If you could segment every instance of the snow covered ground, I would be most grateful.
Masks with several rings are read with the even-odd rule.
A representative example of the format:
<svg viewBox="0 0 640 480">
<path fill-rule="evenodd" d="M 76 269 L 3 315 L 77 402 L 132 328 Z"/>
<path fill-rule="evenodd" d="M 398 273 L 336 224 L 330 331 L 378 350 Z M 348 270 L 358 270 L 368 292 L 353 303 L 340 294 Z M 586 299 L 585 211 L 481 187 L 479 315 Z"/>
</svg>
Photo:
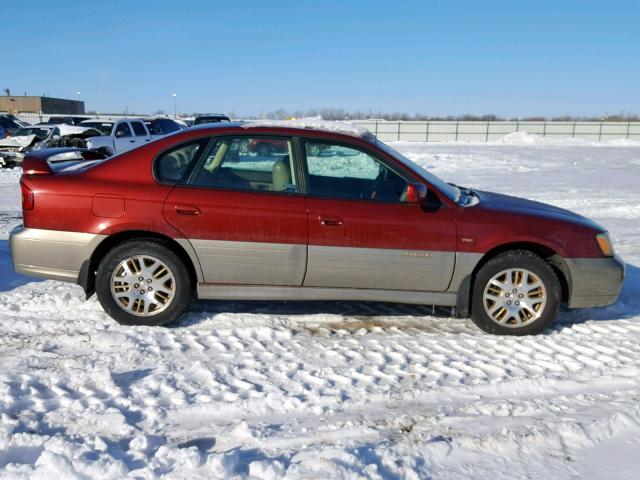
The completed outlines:
<svg viewBox="0 0 640 480">
<path fill-rule="evenodd" d="M 518 136 L 500 144 L 436 144 L 402 143 L 393 146 L 450 182 L 541 200 L 585 214 L 607 227 L 627 266 L 627 278 L 618 304 L 602 309 L 561 312 L 557 325 L 545 335 L 525 338 L 494 337 L 479 332 L 470 321 L 448 318 L 445 311 L 406 305 L 350 303 L 198 302 L 178 325 L 168 328 L 120 327 L 104 314 L 95 298 L 85 302 L 80 287 L 51 281 L 36 281 L 12 273 L 6 238 L 11 228 L 20 222 L 18 170 L 0 171 L 0 478 L 185 478 L 454 478 L 621 478 L 639 478 L 640 459 L 640 146 L 564 142 L 538 143 Z"/>
</svg>

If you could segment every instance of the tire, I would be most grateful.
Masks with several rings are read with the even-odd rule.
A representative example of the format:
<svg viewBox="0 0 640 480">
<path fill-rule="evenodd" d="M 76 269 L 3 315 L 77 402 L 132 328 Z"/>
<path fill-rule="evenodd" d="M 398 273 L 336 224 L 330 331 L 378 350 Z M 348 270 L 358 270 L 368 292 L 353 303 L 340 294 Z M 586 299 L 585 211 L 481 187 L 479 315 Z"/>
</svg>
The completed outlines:
<svg viewBox="0 0 640 480">
<path fill-rule="evenodd" d="M 502 335 L 529 335 L 541 333 L 552 324 L 558 312 L 561 302 L 561 284 L 554 270 L 544 259 L 529 251 L 515 250 L 500 254 L 490 260 L 477 272 L 473 286 L 471 319 L 482 330 L 488 333 Z"/>
<path fill-rule="evenodd" d="M 100 147 L 96 149 L 96 151 L 108 157 L 110 157 L 114 155 L 112 151 L 109 147 Z"/>
<path fill-rule="evenodd" d="M 320 147 L 316 144 L 310 144 L 308 148 L 309 148 L 309 154 L 312 156 L 319 156 L 321 155 L 321 151 Z"/>
<path fill-rule="evenodd" d="M 170 324 L 180 317 L 193 298 L 193 288 L 188 271 L 182 260 L 170 249 L 159 241 L 139 239 L 127 241 L 116 246 L 105 255 L 98 267 L 96 278 L 96 290 L 97 296 L 105 312 L 120 324 L 157 326 Z"/>
</svg>

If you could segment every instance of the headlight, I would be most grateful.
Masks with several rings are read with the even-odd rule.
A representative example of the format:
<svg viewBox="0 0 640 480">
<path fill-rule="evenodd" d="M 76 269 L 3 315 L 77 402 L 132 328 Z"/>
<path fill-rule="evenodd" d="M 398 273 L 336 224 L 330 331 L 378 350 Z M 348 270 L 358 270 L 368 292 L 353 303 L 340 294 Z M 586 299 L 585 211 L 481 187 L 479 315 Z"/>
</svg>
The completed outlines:
<svg viewBox="0 0 640 480">
<path fill-rule="evenodd" d="M 604 232 L 596 235 L 596 239 L 599 247 L 603 255 L 609 257 L 613 256 L 613 252 L 614 253 L 612 244 L 608 234 L 608 232 Z"/>
</svg>

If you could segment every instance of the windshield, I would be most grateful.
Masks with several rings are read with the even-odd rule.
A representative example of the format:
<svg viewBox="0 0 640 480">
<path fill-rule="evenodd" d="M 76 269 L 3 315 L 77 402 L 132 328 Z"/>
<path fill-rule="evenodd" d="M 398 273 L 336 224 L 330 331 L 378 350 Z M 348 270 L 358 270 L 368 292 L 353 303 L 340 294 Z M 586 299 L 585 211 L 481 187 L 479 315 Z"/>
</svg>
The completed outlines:
<svg viewBox="0 0 640 480">
<path fill-rule="evenodd" d="M 17 131 L 13 136 L 24 136 L 35 135 L 43 139 L 47 137 L 50 131 L 50 129 L 41 128 L 37 127 L 31 127 L 27 128 L 23 128 Z"/>
<path fill-rule="evenodd" d="M 208 117 L 199 117 L 195 119 L 194 124 L 195 125 L 205 124 L 209 123 L 213 123 L 226 122 L 230 120 L 226 117 L 212 116 Z"/>
<path fill-rule="evenodd" d="M 451 200 L 457 203 L 459 202 L 461 194 L 460 189 L 447 183 L 438 177 L 428 171 L 408 158 L 382 142 L 376 139 L 376 146 L 378 147 L 386 153 L 397 159 L 410 169 L 417 173 Z"/>
<path fill-rule="evenodd" d="M 111 131 L 113 127 L 113 122 L 87 122 L 85 121 L 78 125 L 84 127 L 93 128 L 98 130 L 104 135 L 110 135 Z"/>
</svg>

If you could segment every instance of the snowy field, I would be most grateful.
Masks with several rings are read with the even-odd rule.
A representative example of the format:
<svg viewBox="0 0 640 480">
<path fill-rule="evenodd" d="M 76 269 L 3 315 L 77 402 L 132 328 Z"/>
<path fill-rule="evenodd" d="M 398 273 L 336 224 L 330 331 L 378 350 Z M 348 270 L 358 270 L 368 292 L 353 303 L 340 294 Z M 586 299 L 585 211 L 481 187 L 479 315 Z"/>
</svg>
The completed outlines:
<svg viewBox="0 0 640 480">
<path fill-rule="evenodd" d="M 179 324 L 170 328 L 120 327 L 103 313 L 95 297 L 86 302 L 79 286 L 16 276 L 7 253 L 7 234 L 20 220 L 18 170 L 0 172 L 0 478 L 185 478 L 318 478 L 446 479 L 581 478 L 625 479 L 640 478 L 640 145 L 627 143 L 538 142 L 518 135 L 501 144 L 438 144 L 400 143 L 393 146 L 448 181 L 547 202 L 586 215 L 608 228 L 618 252 L 627 262 L 627 276 L 619 302 L 603 309 L 561 312 L 557 325 L 543 336 L 517 338 L 483 335 L 471 322 L 447 317 L 447 312 L 406 305 L 350 303 L 198 302 Z"/>
</svg>

